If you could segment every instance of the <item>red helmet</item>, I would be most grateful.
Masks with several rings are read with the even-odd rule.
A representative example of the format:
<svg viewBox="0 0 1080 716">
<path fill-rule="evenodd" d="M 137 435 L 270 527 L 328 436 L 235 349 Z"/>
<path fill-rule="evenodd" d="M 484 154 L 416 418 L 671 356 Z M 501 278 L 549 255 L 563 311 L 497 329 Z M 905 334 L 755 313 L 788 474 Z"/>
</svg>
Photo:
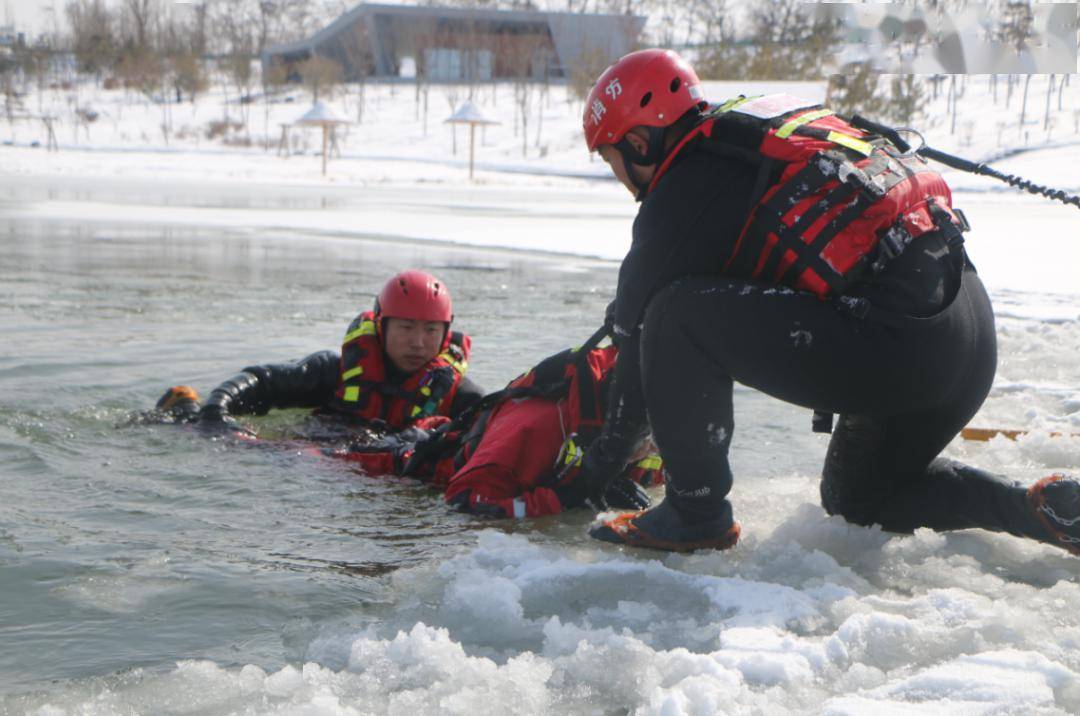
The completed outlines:
<svg viewBox="0 0 1080 716">
<path fill-rule="evenodd" d="M 694 106 L 705 104 L 699 78 L 689 64 L 672 50 L 648 49 L 630 53 L 619 60 L 603 73 L 587 97 L 583 120 L 584 134 L 589 151 L 595 151 L 601 145 L 618 143 L 630 129 L 636 126 L 668 127 Z"/>
<path fill-rule="evenodd" d="M 407 270 L 389 279 L 375 301 L 375 312 L 381 318 L 397 318 L 413 320 L 452 322 L 453 316 L 452 304 L 450 294 L 445 284 L 430 274 L 419 270 Z"/>
</svg>

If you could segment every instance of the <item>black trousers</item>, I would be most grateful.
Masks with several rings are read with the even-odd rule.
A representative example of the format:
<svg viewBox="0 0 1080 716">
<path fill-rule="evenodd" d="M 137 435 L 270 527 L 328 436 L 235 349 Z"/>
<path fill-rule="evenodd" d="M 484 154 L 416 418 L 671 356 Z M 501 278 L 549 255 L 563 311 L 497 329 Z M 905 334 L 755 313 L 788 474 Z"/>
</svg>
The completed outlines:
<svg viewBox="0 0 1080 716">
<path fill-rule="evenodd" d="M 840 414 L 825 460 L 821 490 L 824 509 L 861 525 L 879 524 L 889 531 L 908 532 L 921 526 L 941 530 L 977 527 L 1043 538 L 1042 529 L 1025 503 L 1025 490 L 1004 478 L 937 457 L 977 411 L 989 392 L 996 368 L 996 339 L 992 307 L 978 275 L 968 268 L 953 301 L 938 314 L 922 319 L 873 309 L 862 319 L 808 294 L 749 281 L 711 276 L 679 279 L 651 300 L 641 334 L 643 392 L 651 427 L 669 476 L 667 499 L 690 519 L 732 519 L 727 495 L 733 482 L 727 455 L 734 428 L 732 393 L 734 381 L 796 405 Z"/>
</svg>

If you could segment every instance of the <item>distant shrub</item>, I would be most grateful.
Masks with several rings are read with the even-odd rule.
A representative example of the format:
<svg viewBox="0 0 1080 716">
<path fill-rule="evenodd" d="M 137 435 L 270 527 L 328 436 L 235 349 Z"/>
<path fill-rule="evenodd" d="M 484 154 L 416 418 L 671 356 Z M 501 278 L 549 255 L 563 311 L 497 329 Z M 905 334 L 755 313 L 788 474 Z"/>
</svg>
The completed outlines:
<svg viewBox="0 0 1080 716">
<path fill-rule="evenodd" d="M 213 120 L 208 123 L 206 134 L 206 138 L 212 140 L 222 138 L 227 141 L 229 140 L 229 134 L 233 132 L 239 132 L 243 130 L 244 126 L 241 122 L 223 119 L 221 120 Z"/>
</svg>

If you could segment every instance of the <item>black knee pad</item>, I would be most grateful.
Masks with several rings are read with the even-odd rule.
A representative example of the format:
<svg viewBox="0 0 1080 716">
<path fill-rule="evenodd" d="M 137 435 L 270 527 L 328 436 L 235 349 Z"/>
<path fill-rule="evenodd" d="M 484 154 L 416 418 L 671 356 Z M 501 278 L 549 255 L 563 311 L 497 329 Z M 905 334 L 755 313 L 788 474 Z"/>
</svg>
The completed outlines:
<svg viewBox="0 0 1080 716">
<path fill-rule="evenodd" d="M 884 433 L 884 420 L 863 416 L 841 415 L 839 419 L 827 452 L 820 486 L 821 504 L 830 515 L 840 515 L 850 522 L 865 526 L 876 523 L 878 510 L 883 500 L 887 499 L 889 492 L 875 471 L 875 457 Z"/>
</svg>

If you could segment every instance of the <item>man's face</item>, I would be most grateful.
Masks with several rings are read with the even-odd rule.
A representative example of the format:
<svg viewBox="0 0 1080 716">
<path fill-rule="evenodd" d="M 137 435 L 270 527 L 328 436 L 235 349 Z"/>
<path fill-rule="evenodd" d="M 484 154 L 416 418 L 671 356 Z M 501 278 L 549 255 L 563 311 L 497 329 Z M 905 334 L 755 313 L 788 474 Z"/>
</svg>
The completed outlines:
<svg viewBox="0 0 1080 716">
<path fill-rule="evenodd" d="M 627 174 L 625 165 L 619 152 L 613 145 L 601 145 L 598 149 L 598 153 L 607 164 L 617 179 L 633 193 L 636 195 L 636 190 L 633 186 Z"/>
<path fill-rule="evenodd" d="M 616 178 L 637 198 L 638 191 L 627 172 L 627 167 L 620 152 L 614 145 L 606 144 L 598 147 L 598 152 L 602 158 L 609 166 Z M 646 167 L 631 165 L 631 169 L 639 182 L 646 182 L 650 180 L 655 172 L 655 166 Z M 637 134 L 628 133 L 627 138 L 638 151 L 644 152 L 647 147 L 647 142 Z"/>
<path fill-rule="evenodd" d="M 394 318 L 387 318 L 384 323 L 384 334 L 383 339 L 385 351 L 392 364 L 400 371 L 410 373 L 417 371 L 438 354 L 442 344 L 444 333 L 447 328 L 445 323 L 437 321 L 424 321 Z"/>
</svg>

